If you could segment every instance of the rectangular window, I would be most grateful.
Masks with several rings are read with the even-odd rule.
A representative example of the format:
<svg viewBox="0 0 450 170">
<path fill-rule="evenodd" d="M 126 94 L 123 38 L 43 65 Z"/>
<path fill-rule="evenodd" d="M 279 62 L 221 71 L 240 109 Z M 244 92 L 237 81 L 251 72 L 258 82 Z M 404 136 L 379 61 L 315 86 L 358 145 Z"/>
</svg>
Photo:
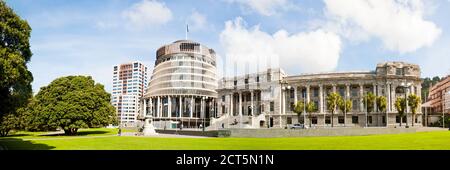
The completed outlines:
<svg viewBox="0 0 450 170">
<path fill-rule="evenodd" d="M 270 110 L 271 112 L 274 111 L 274 102 L 270 102 Z"/>
<path fill-rule="evenodd" d="M 317 89 L 313 89 L 313 91 L 314 95 L 313 93 L 314 97 L 318 97 L 319 95 L 319 90 Z"/>
<path fill-rule="evenodd" d="M 359 123 L 358 116 L 352 116 L 352 123 L 354 124 L 358 124 Z"/>
<path fill-rule="evenodd" d="M 344 122 L 344 116 L 338 116 L 338 123 L 340 124 L 344 124 L 345 120 Z"/>
<path fill-rule="evenodd" d="M 396 116 L 396 123 L 400 123 L 400 117 L 398 116 Z"/>
<path fill-rule="evenodd" d="M 248 84 L 249 82 L 248 78 L 245 79 L 245 84 Z"/>
<path fill-rule="evenodd" d="M 396 68 L 396 75 L 403 75 L 403 69 L 401 68 Z"/>
<path fill-rule="evenodd" d="M 386 116 L 382 116 L 382 123 L 386 123 Z"/>
<path fill-rule="evenodd" d="M 405 115 L 402 119 L 402 123 L 406 123 L 407 119 Z"/>
<path fill-rule="evenodd" d="M 234 86 L 237 86 L 237 80 L 234 80 Z"/>
<path fill-rule="evenodd" d="M 311 120 L 312 125 L 313 124 L 317 124 L 317 117 L 312 117 Z"/>
<path fill-rule="evenodd" d="M 287 117 L 287 124 L 292 124 L 292 117 Z"/>
<path fill-rule="evenodd" d="M 222 102 L 225 102 L 225 95 L 223 95 L 222 98 Z"/>
<path fill-rule="evenodd" d="M 372 124 L 372 116 L 368 116 L 368 123 L 371 124 Z"/>
<path fill-rule="evenodd" d="M 256 77 L 256 82 L 259 82 L 259 76 Z"/>
<path fill-rule="evenodd" d="M 331 117 L 330 116 L 326 116 L 325 120 L 325 124 L 331 124 Z"/>
</svg>

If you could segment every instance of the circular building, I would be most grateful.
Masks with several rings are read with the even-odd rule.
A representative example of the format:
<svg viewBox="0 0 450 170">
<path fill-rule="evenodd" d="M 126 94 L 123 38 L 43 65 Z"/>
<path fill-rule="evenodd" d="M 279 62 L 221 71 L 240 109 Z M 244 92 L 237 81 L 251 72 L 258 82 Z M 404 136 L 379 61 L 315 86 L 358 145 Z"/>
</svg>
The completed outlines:
<svg viewBox="0 0 450 170">
<path fill-rule="evenodd" d="M 143 111 L 146 116 L 152 115 L 153 123 L 156 128 L 199 128 L 209 126 L 209 118 L 215 116 L 216 109 L 215 100 L 217 97 L 216 62 L 216 58 L 214 50 L 195 42 L 187 40 L 179 40 L 159 48 L 156 53 L 155 66 L 150 81 L 143 98 Z"/>
</svg>

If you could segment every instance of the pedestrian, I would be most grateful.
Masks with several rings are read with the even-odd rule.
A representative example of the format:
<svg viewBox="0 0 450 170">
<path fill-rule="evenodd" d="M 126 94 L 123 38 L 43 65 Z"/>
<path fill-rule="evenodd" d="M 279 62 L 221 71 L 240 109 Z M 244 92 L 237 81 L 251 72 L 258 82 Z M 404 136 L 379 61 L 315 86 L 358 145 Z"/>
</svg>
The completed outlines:
<svg viewBox="0 0 450 170">
<path fill-rule="evenodd" d="M 121 136 L 121 128 L 119 126 L 118 135 L 119 136 Z"/>
<path fill-rule="evenodd" d="M 224 128 L 224 123 L 222 123 L 222 128 Z"/>
</svg>

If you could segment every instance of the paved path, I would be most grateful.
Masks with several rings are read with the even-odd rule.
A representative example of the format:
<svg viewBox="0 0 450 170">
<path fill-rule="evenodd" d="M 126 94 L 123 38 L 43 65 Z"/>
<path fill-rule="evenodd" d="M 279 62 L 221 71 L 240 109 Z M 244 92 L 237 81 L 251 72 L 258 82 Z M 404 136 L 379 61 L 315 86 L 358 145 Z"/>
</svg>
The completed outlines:
<svg viewBox="0 0 450 170">
<path fill-rule="evenodd" d="M 208 137 L 204 136 L 200 136 L 184 135 L 169 134 L 165 134 L 157 133 L 158 134 L 148 136 L 136 135 L 138 133 L 132 132 L 126 132 L 121 134 L 123 135 L 121 136 L 127 136 L 144 137 L 151 137 L 168 138 L 210 138 Z"/>
<path fill-rule="evenodd" d="M 448 128 L 434 127 L 420 127 L 415 131 L 419 132 L 423 132 L 436 131 L 446 131 L 450 130 Z"/>
</svg>

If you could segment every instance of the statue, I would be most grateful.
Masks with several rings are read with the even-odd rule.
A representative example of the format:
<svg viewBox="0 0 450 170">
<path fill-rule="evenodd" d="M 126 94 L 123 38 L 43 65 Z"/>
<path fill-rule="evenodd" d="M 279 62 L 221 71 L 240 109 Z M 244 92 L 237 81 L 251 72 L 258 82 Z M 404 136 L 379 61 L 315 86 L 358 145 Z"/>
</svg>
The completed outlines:
<svg viewBox="0 0 450 170">
<path fill-rule="evenodd" d="M 145 117 L 145 122 L 143 132 L 144 136 L 156 135 L 157 134 L 154 127 L 152 123 L 152 116 L 150 115 Z"/>
</svg>

